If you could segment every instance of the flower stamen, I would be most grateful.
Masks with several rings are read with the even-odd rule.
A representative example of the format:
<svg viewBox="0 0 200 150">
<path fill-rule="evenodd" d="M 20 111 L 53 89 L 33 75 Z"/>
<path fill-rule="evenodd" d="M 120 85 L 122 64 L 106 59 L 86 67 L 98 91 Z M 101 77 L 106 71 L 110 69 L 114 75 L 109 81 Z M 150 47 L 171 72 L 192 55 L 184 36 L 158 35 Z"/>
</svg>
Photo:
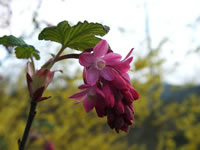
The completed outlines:
<svg viewBox="0 0 200 150">
<path fill-rule="evenodd" d="M 102 69 L 106 66 L 105 61 L 101 60 L 97 60 L 99 61 L 96 61 L 96 67 L 99 71 L 100 70 Z"/>
</svg>

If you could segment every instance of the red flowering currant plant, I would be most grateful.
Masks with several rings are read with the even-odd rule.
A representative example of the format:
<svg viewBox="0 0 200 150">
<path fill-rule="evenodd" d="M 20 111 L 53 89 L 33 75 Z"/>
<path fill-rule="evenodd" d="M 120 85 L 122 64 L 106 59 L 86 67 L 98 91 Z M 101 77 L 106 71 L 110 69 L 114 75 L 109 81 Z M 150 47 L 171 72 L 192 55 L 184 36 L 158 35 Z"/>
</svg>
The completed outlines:
<svg viewBox="0 0 200 150">
<path fill-rule="evenodd" d="M 131 85 L 129 76 L 127 72 L 129 71 L 131 62 L 133 58 L 131 55 L 133 50 L 132 48 L 123 60 L 120 54 L 114 53 L 107 42 L 99 37 L 101 37 L 108 33 L 109 27 L 103 25 L 98 23 L 78 22 L 76 25 L 72 26 L 66 21 L 62 21 L 56 26 L 47 27 L 40 32 L 38 39 L 41 40 L 50 40 L 61 44 L 61 48 L 55 56 L 42 65 L 40 69 L 36 69 L 34 63 L 34 59 L 39 61 L 40 57 L 39 52 L 35 47 L 24 42 L 23 40 L 12 35 L 0 37 L 0 43 L 8 48 L 9 47 L 14 47 L 15 51 L 16 57 L 20 59 L 28 59 L 26 71 L 26 79 L 31 102 L 29 115 L 22 139 L 18 139 L 19 150 L 24 150 L 32 123 L 36 114 L 36 108 L 38 103 L 51 98 L 49 97 L 42 97 L 43 93 L 53 79 L 55 71 L 50 70 L 54 64 L 62 60 L 73 58 L 78 59 L 81 66 L 83 66 L 83 84 L 78 87 L 82 91 L 69 97 L 78 100 L 74 103 L 83 103 L 85 111 L 89 112 L 94 108 L 99 118 L 101 117 L 107 116 L 107 122 L 111 129 L 115 129 L 118 134 L 120 130 L 127 132 L 130 126 L 134 124 L 134 114 L 133 101 L 138 99 L 139 95 L 135 89 Z M 63 55 L 62 53 L 67 47 L 81 52 L 78 54 L 71 54 Z"/>
</svg>

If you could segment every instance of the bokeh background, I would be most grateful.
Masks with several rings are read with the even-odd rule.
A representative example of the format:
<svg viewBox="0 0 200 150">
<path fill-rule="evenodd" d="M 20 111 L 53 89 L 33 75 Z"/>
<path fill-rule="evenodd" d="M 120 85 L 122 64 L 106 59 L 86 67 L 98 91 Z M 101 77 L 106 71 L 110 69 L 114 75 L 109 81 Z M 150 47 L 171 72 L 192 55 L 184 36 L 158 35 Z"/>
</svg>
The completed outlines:
<svg viewBox="0 0 200 150">
<path fill-rule="evenodd" d="M 36 63 L 36 67 L 38 68 L 51 57 L 50 53 L 54 53 L 59 49 L 59 44 L 46 41 L 38 41 L 38 34 L 44 27 L 56 24 L 64 20 L 68 20 L 71 24 L 75 24 L 79 21 L 99 22 L 112 28 L 109 33 L 102 38 L 107 40 L 113 50 L 123 56 L 127 54 L 130 49 L 134 47 L 134 58 L 130 72 L 132 84 L 140 94 L 140 99 L 134 102 L 135 114 L 135 127 L 131 128 L 128 134 L 121 132 L 118 134 L 113 130 L 110 129 L 106 123 L 106 118 L 98 118 L 95 112 L 85 113 L 82 104 L 76 105 L 68 97 L 74 93 L 78 92 L 77 88 L 82 82 L 82 69 L 78 64 L 77 60 L 65 61 L 57 64 L 54 68 L 63 70 L 63 74 L 57 73 L 52 84 L 49 87 L 45 94 L 47 96 L 51 95 L 52 99 L 38 105 L 38 112 L 31 130 L 30 138 L 27 149 L 32 150 L 45 150 L 45 144 L 52 144 L 56 150 L 154 150 L 200 150 L 200 77 L 199 79 L 200 68 L 200 0 L 136 0 L 104 0 L 99 1 L 91 0 L 36 0 L 32 1 L 24 0 L 0 0 L 0 36 L 12 34 L 23 39 L 28 43 L 34 45 L 40 52 L 42 59 Z M 17 141 L 22 135 L 26 121 L 30 103 L 29 102 L 25 79 L 25 65 L 28 60 L 17 60 L 13 52 L 0 45 L 0 150 L 17 150 Z M 66 49 L 65 53 L 70 53 L 74 50 Z"/>
</svg>

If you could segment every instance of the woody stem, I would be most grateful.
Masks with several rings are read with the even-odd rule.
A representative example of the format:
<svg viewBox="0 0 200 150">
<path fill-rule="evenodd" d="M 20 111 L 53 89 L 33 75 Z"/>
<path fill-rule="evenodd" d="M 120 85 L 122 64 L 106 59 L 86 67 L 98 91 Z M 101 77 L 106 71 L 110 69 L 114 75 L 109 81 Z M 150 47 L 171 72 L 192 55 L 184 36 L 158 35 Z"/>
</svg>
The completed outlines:
<svg viewBox="0 0 200 150">
<path fill-rule="evenodd" d="M 37 102 L 36 102 L 32 100 L 31 103 L 30 110 L 28 118 L 24 132 L 22 139 L 22 141 L 19 141 L 18 145 L 19 143 L 19 150 L 25 150 L 25 146 L 27 141 L 30 129 L 33 121 L 36 114 L 36 110 Z"/>
</svg>

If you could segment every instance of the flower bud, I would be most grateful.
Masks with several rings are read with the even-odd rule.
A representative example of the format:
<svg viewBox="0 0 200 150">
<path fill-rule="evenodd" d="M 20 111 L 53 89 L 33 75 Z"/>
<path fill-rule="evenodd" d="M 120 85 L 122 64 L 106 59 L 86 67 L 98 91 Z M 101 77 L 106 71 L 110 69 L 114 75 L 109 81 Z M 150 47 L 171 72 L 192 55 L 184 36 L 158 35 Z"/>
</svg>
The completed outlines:
<svg viewBox="0 0 200 150">
<path fill-rule="evenodd" d="M 114 108 L 116 114 L 119 115 L 123 114 L 124 112 L 124 105 L 121 100 L 116 100 Z"/>
<path fill-rule="evenodd" d="M 55 150 L 55 148 L 53 144 L 49 141 L 46 141 L 44 145 L 44 150 Z"/>
<path fill-rule="evenodd" d="M 51 72 L 49 69 L 43 68 L 40 69 L 35 71 L 31 62 L 28 62 L 27 65 L 27 72 L 26 76 L 27 80 L 28 88 L 30 96 L 34 101 L 40 101 L 48 98 L 50 97 L 42 97 L 42 95 L 44 91 L 48 86 L 51 81 L 52 81 L 54 74 L 55 70 L 54 72 Z"/>
</svg>

